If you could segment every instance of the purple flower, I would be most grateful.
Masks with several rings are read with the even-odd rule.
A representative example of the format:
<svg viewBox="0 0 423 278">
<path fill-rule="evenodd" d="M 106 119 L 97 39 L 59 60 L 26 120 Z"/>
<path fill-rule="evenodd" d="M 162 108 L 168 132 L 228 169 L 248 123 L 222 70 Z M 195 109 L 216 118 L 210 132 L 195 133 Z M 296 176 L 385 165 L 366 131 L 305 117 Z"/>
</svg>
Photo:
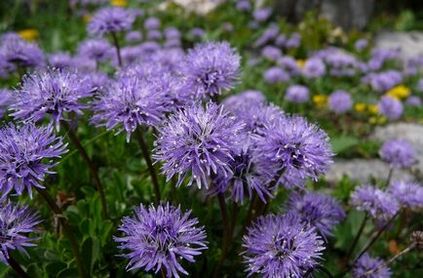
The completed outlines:
<svg viewBox="0 0 423 278">
<path fill-rule="evenodd" d="M 382 146 L 379 152 L 380 157 L 391 165 L 391 167 L 398 168 L 409 168 L 417 162 L 416 156 L 416 152 L 411 144 L 407 140 L 401 139 L 392 139 L 385 142 Z"/>
<path fill-rule="evenodd" d="M 175 27 L 166 27 L 164 31 L 164 37 L 168 40 L 180 39 L 181 38 L 181 34 L 179 30 Z"/>
<path fill-rule="evenodd" d="M 365 81 L 371 85 L 372 89 L 378 92 L 381 92 L 386 91 L 397 85 L 401 83 L 403 78 L 401 73 L 397 71 L 393 70 L 388 70 L 388 71 L 377 73 L 371 73 L 364 78 L 364 82 Z"/>
<path fill-rule="evenodd" d="M 220 174 L 225 176 L 229 176 L 233 174 L 231 169 L 229 163 L 233 159 L 232 150 L 239 133 L 244 126 L 233 118 L 222 107 L 212 103 L 208 103 L 204 109 L 201 105 L 193 105 L 177 112 L 170 117 L 159 130 L 158 138 L 156 142 L 155 153 L 154 157 L 156 161 L 160 161 L 163 163 L 162 170 L 169 181 L 174 175 L 178 175 L 178 186 L 182 184 L 186 177 L 190 175 L 188 186 L 192 185 L 195 182 L 198 188 L 208 188 L 209 180 L 212 175 Z"/>
<path fill-rule="evenodd" d="M 45 65 L 44 64 L 44 55 L 41 49 L 35 44 L 24 40 L 19 37 L 13 37 L 3 38 L 1 47 L 0 48 L 0 52 L 2 57 L 7 63 L 12 64 L 19 67 L 28 67 L 33 68 Z"/>
<path fill-rule="evenodd" d="M 254 42 L 253 46 L 256 47 L 260 47 L 266 44 L 270 41 L 274 39 L 278 36 L 279 32 L 279 28 L 277 25 L 273 24 L 270 25 L 270 26 L 266 28 L 259 38 Z"/>
<path fill-rule="evenodd" d="M 351 196 L 350 202 L 357 210 L 366 212 L 373 218 L 381 222 L 385 222 L 392 218 L 399 210 L 399 204 L 397 200 L 390 194 L 370 185 L 362 185 L 355 189 Z"/>
<path fill-rule="evenodd" d="M 264 7 L 266 8 L 261 8 L 254 11 L 253 13 L 253 17 L 255 21 L 259 22 L 263 22 L 267 20 L 268 20 L 271 15 L 273 11 L 272 8 L 268 7 Z"/>
<path fill-rule="evenodd" d="M 249 0 L 238 0 L 236 3 L 236 9 L 240 11 L 247 11 L 251 10 L 252 6 L 251 8 L 251 2 L 250 4 Z"/>
<path fill-rule="evenodd" d="M 355 264 L 352 271 L 352 278 L 387 278 L 391 277 L 391 271 L 382 259 L 370 257 L 367 252 L 360 257 L 360 258 Z"/>
<path fill-rule="evenodd" d="M 422 102 L 423 103 L 420 97 L 416 96 L 411 96 L 407 98 L 406 103 L 406 104 L 410 106 L 417 107 L 422 106 Z"/>
<path fill-rule="evenodd" d="M 192 36 L 194 38 L 200 38 L 204 37 L 206 33 L 205 32 L 202 28 L 196 27 L 194 28 L 192 28 L 189 32 L 190 36 Z"/>
<path fill-rule="evenodd" d="M 397 120 L 402 116 L 403 112 L 403 107 L 402 103 L 398 100 L 392 97 L 388 96 L 382 96 L 378 104 L 379 113 L 386 117 L 387 118 L 392 121 Z"/>
<path fill-rule="evenodd" d="M 228 109 L 233 112 L 237 113 L 238 112 L 244 112 L 250 110 L 247 108 L 254 106 L 261 105 L 265 104 L 266 100 L 266 99 L 262 92 L 254 90 L 247 90 L 238 94 L 227 97 L 223 102 L 223 106 L 224 105 L 226 109 Z"/>
<path fill-rule="evenodd" d="M 244 259 L 247 266 L 248 276 L 257 275 L 268 278 L 273 277 L 302 277 L 307 271 L 316 267 L 324 249 L 325 249 L 323 240 L 317 234 L 314 228 L 304 226 L 298 216 L 292 213 L 279 216 L 271 215 L 261 217 L 249 228 L 247 234 L 243 237 Z"/>
<path fill-rule="evenodd" d="M 168 109 L 166 106 L 166 99 L 165 92 L 161 90 L 161 85 L 158 80 L 137 78 L 133 76 L 122 76 L 105 89 L 105 93 L 101 95 L 99 99 L 94 102 L 94 107 L 95 114 L 91 120 L 98 125 L 103 125 L 109 130 L 118 127 L 118 132 L 125 131 L 127 134 L 127 140 L 129 141 L 131 134 L 140 126 L 151 126 L 158 125 L 164 117 Z"/>
<path fill-rule="evenodd" d="M 158 18 L 154 17 L 148 17 L 144 22 L 144 28 L 147 30 L 156 30 L 160 28 L 161 24 L 160 20 Z"/>
<path fill-rule="evenodd" d="M 257 138 L 257 151 L 262 154 L 262 159 L 272 162 L 274 171 L 278 175 L 282 172 L 281 182 L 288 187 L 295 185 L 301 186 L 307 177 L 317 180 L 318 176 L 326 172 L 332 162 L 332 158 L 333 154 L 329 143 L 329 139 L 326 133 L 315 125 L 308 123 L 303 117 L 280 117 L 267 125 L 264 131 L 264 136 Z"/>
<path fill-rule="evenodd" d="M 17 92 L 16 101 L 11 107 L 13 111 L 12 116 L 16 119 L 21 120 L 25 122 L 30 121 L 38 122 L 44 118 L 46 114 L 50 114 L 54 123 L 59 127 L 61 120 L 66 120 L 64 114 L 72 112 L 78 114 L 82 114 L 82 109 L 86 107 L 81 101 L 92 94 L 92 89 L 88 86 L 89 82 L 80 74 L 74 72 L 55 70 L 53 69 L 48 71 L 38 72 L 25 76 L 21 85 Z"/>
<path fill-rule="evenodd" d="M 59 53 L 50 54 L 48 58 L 49 64 L 52 68 L 63 69 L 68 69 L 73 67 L 74 66 L 74 62 L 72 57 L 68 53 L 58 52 Z"/>
<path fill-rule="evenodd" d="M 315 78 L 320 77 L 324 75 L 326 70 L 326 67 L 322 60 L 318 58 L 311 58 L 306 61 L 302 72 L 305 77 L 310 78 Z"/>
<path fill-rule="evenodd" d="M 0 129 L 0 189 L 2 197 L 6 197 L 13 189 L 19 196 L 26 190 L 32 198 L 32 188 L 35 187 L 43 189 L 44 188 L 41 184 L 47 174 L 52 174 L 51 168 L 58 163 L 53 161 L 66 152 L 66 145 L 64 145 L 61 137 L 54 136 L 52 126 L 36 128 L 33 124 L 28 124 L 18 127 L 11 124 Z"/>
<path fill-rule="evenodd" d="M 354 44 L 354 46 L 357 51 L 361 51 L 365 49 L 365 47 L 366 49 L 369 43 L 367 39 L 362 38 L 362 39 L 357 40 Z"/>
<path fill-rule="evenodd" d="M 270 84 L 274 84 L 288 81 L 289 79 L 289 74 L 285 71 L 282 69 L 278 67 L 271 67 L 264 72 L 263 76 L 266 82 Z"/>
<path fill-rule="evenodd" d="M 300 46 L 301 42 L 301 35 L 298 33 L 293 33 L 285 42 L 284 46 L 289 49 L 294 48 L 298 48 Z"/>
<path fill-rule="evenodd" d="M 325 238 L 332 235 L 333 228 L 345 218 L 345 213 L 340 204 L 333 198 L 329 195 L 311 192 L 308 192 L 302 195 L 298 193 L 292 193 L 289 199 L 288 206 L 288 210 L 297 213 L 304 223 L 312 227 L 316 228 L 317 232 Z"/>
<path fill-rule="evenodd" d="M 307 87 L 300 85 L 290 85 L 292 86 L 288 87 L 285 96 L 285 100 L 295 103 L 304 103 L 308 101 L 309 99 L 309 90 Z"/>
<path fill-rule="evenodd" d="M 118 243 L 121 250 L 127 250 L 128 252 L 122 256 L 129 259 L 128 270 L 138 269 L 140 268 L 146 271 L 153 271 L 157 274 L 160 270 L 165 271 L 166 277 L 180 277 L 178 273 L 188 274 L 181 264 L 182 259 L 194 264 L 195 260 L 194 257 L 200 255 L 203 250 L 207 249 L 206 234 L 203 226 L 198 226 L 199 222 L 196 217 L 191 217 L 191 212 L 182 212 L 179 207 L 177 209 L 168 203 L 164 205 L 145 207 L 141 205 L 135 208 L 135 213 L 133 217 L 124 217 L 118 230 L 123 233 L 123 237 L 115 237 L 114 240 Z"/>
<path fill-rule="evenodd" d="M 10 105 L 13 103 L 13 96 L 11 91 L 6 89 L 0 89 L 0 119 L 2 118 L 9 106 Z"/>
<path fill-rule="evenodd" d="M 112 46 L 110 45 L 108 41 L 101 39 L 88 39 L 86 40 L 81 42 L 78 48 L 78 55 L 82 57 L 87 57 L 85 58 L 91 59 L 97 62 L 103 62 L 109 60 L 112 56 L 114 54 Z"/>
<path fill-rule="evenodd" d="M 189 51 L 187 55 L 183 70 L 184 75 L 187 80 L 187 90 L 193 90 L 199 97 L 208 96 L 212 96 L 220 94 L 224 90 L 228 90 L 232 88 L 239 77 L 240 57 L 234 49 L 226 42 L 214 42 L 212 43 L 207 43 L 199 44 Z"/>
<path fill-rule="evenodd" d="M 90 35 L 101 36 L 108 33 L 114 33 L 129 30 L 134 22 L 135 18 L 134 14 L 128 10 L 118 7 L 105 7 L 97 11 L 94 15 L 87 27 Z"/>
<path fill-rule="evenodd" d="M 27 206 L 22 206 L 16 205 L 8 201 L 7 202 L 0 203 L 0 235 L 1 239 L 0 244 L 1 248 L 0 259 L 3 263 L 8 264 L 9 254 L 9 250 L 17 250 L 26 254 L 25 248 L 28 247 L 35 246 L 32 238 L 28 237 L 29 234 L 35 232 L 36 226 L 41 222 L 37 214 L 33 213 Z"/>
<path fill-rule="evenodd" d="M 275 61 L 282 56 L 282 53 L 280 49 L 276 47 L 272 46 L 266 46 L 262 49 L 261 54 L 262 56 L 267 59 L 271 61 Z"/>
<path fill-rule="evenodd" d="M 392 194 L 399 201 L 402 206 L 408 207 L 412 209 L 418 209 L 423 208 L 423 187 L 419 184 L 413 182 L 397 181 L 393 181 L 388 188 L 388 192 Z"/>
<path fill-rule="evenodd" d="M 162 35 L 161 31 L 157 30 L 149 30 L 147 33 L 147 39 L 151 41 L 158 41 L 162 39 Z"/>
<path fill-rule="evenodd" d="M 284 56 L 280 58 L 279 58 L 277 62 L 277 63 L 282 69 L 286 71 L 291 75 L 296 75 L 300 73 L 301 72 L 294 58 L 293 58 L 289 56 Z"/>
<path fill-rule="evenodd" d="M 338 90 L 334 92 L 329 96 L 328 103 L 329 109 L 337 114 L 342 114 L 346 112 L 352 108 L 353 102 L 351 98 L 351 95 L 347 92 L 342 90 Z"/>
<path fill-rule="evenodd" d="M 142 33 L 138 31 L 131 31 L 126 34 L 125 37 L 126 42 L 131 42 L 129 43 L 136 42 L 142 41 L 143 37 Z"/>
</svg>

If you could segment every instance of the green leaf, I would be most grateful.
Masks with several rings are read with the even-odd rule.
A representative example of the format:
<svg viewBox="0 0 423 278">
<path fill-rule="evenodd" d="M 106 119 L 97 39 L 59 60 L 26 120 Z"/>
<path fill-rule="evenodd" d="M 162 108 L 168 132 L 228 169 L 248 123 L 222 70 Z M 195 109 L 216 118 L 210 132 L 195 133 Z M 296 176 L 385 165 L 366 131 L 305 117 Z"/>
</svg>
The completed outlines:
<svg viewBox="0 0 423 278">
<path fill-rule="evenodd" d="M 342 152 L 352 147 L 357 145 L 360 142 L 358 138 L 350 136 L 344 135 L 342 135 L 338 137 L 333 137 L 331 140 L 332 147 L 333 151 L 337 154 Z"/>
</svg>

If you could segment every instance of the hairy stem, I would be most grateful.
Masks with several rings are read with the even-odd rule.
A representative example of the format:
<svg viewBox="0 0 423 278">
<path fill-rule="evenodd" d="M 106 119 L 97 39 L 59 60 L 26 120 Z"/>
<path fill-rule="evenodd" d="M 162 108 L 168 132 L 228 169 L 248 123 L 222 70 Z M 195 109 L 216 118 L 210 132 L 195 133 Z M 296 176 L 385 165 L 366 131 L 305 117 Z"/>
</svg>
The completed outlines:
<svg viewBox="0 0 423 278">
<path fill-rule="evenodd" d="M 156 204 L 159 204 L 161 199 L 160 188 L 157 176 L 156 171 L 152 162 L 150 153 L 147 145 L 144 139 L 144 135 L 140 129 L 138 128 L 136 131 L 136 136 L 141 149 L 144 157 L 145 162 L 146 162 L 153 186 L 153 188 L 155 196 L 155 200 Z"/>
<path fill-rule="evenodd" d="M 88 155 L 85 149 L 82 145 L 77 135 L 66 121 L 62 121 L 62 125 L 67 132 L 67 134 L 72 143 L 78 150 L 81 156 L 87 165 L 92 177 L 93 177 L 97 191 L 99 192 L 103 215 L 105 218 L 109 218 L 108 213 L 107 204 L 105 195 L 104 188 L 99 177 L 97 168 L 91 159 Z"/>
<path fill-rule="evenodd" d="M 37 187 L 35 187 L 37 191 L 44 199 L 47 203 L 50 208 L 53 212 L 58 218 L 63 228 L 63 232 L 70 242 L 72 251 L 74 256 L 80 276 L 84 278 L 89 277 L 84 267 L 81 256 L 79 250 L 78 244 L 74 234 L 66 218 L 64 218 L 62 209 L 58 206 L 54 200 L 48 193 L 44 188 L 44 190 Z"/>
</svg>

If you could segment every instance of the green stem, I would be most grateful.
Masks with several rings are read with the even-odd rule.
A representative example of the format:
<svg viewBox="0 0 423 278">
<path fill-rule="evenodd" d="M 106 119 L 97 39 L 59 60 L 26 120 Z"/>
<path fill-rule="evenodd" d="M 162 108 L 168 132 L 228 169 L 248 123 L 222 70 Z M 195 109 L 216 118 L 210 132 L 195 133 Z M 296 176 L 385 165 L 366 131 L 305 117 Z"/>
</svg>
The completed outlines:
<svg viewBox="0 0 423 278">
<path fill-rule="evenodd" d="M 118 60 L 118 64 L 120 68 L 121 67 L 123 66 L 123 62 L 122 61 L 120 48 L 119 41 L 115 32 L 111 32 L 111 36 L 115 47 Z"/>
<path fill-rule="evenodd" d="M 159 204 L 161 199 L 160 188 L 157 176 L 156 171 L 152 162 L 149 150 L 145 141 L 144 137 L 142 132 L 139 127 L 136 131 L 136 136 L 141 149 L 150 175 L 153 186 L 153 188 L 155 196 L 155 200 L 156 204 Z"/>
<path fill-rule="evenodd" d="M 356 246 L 361 236 L 363 231 L 364 231 L 365 226 L 368 220 L 368 215 L 366 212 L 365 214 L 359 229 L 353 241 L 353 242 L 350 247 L 346 257 L 348 262 L 350 258 L 353 253 Z"/>
<path fill-rule="evenodd" d="M 37 191 L 44 199 L 47 203 L 50 208 L 53 212 L 58 218 L 63 228 L 64 233 L 70 242 L 72 251 L 74 256 L 80 276 L 84 278 L 89 277 L 84 267 L 79 250 L 78 244 L 73 232 L 67 220 L 63 217 L 63 212 L 46 190 L 41 189 L 37 187 L 34 187 Z"/>
<path fill-rule="evenodd" d="M 76 147 L 84 161 L 85 161 L 92 176 L 94 180 L 97 191 L 99 192 L 103 215 L 105 218 L 109 218 L 108 213 L 107 204 L 105 195 L 104 188 L 99 177 L 97 168 L 82 145 L 77 135 L 70 126 L 67 121 L 62 121 L 62 125 L 66 131 L 69 138 L 74 146 Z"/>
<path fill-rule="evenodd" d="M 217 196 L 219 203 L 223 225 L 222 246 L 222 251 L 221 256 L 217 264 L 214 272 L 213 277 L 219 277 L 220 272 L 227 255 L 229 247 L 229 235 L 231 227 L 229 221 L 227 210 L 224 194 L 220 192 Z"/>
</svg>

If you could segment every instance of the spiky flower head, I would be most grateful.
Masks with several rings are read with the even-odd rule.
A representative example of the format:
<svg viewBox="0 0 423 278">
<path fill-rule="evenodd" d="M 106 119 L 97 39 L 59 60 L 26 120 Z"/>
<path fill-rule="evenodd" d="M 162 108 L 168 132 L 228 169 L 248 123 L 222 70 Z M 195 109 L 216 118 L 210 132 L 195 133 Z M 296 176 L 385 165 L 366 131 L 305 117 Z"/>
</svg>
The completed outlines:
<svg viewBox="0 0 423 278">
<path fill-rule="evenodd" d="M 322 174 L 326 172 L 332 162 L 332 158 L 333 154 L 329 143 L 329 139 L 326 133 L 315 125 L 307 122 L 304 118 L 295 116 L 293 117 L 280 117 L 273 121 L 267 125 L 263 136 L 257 137 L 257 151 L 262 154 L 262 158 L 272 162 L 274 167 L 275 173 L 284 173 L 279 181 L 288 187 L 297 186 L 301 186 L 306 178 L 311 178 L 315 180 Z"/>
<path fill-rule="evenodd" d="M 99 36 L 103 36 L 104 34 L 117 32 L 126 31 L 130 29 L 135 19 L 134 13 L 130 11 L 120 7 L 106 7 L 97 11 L 93 16 L 90 22 L 87 27 L 88 31 L 90 35 Z"/>
<path fill-rule="evenodd" d="M 0 52 L 7 63 L 13 64 L 13 65 L 18 67 L 33 68 L 41 66 L 45 64 L 44 58 L 44 54 L 42 50 L 34 43 L 26 41 L 16 36 L 9 36 L 11 37 L 4 38 L 0 47 Z"/>
<path fill-rule="evenodd" d="M 13 101 L 13 96 L 11 91 L 7 89 L 0 89 L 0 119 L 2 118 L 9 106 Z"/>
<path fill-rule="evenodd" d="M 398 100 L 392 97 L 388 96 L 382 96 L 378 104 L 378 109 L 381 115 L 385 116 L 387 118 L 392 121 L 397 120 L 402 116 L 404 108 L 403 107 L 402 103 Z"/>
<path fill-rule="evenodd" d="M 88 39 L 86 40 L 81 42 L 81 43 L 78 48 L 78 55 L 81 57 L 87 57 L 85 58 L 91 59 L 97 62 L 102 62 L 112 58 L 113 54 L 113 49 L 109 42 L 105 40 L 101 39 Z"/>
<path fill-rule="evenodd" d="M 193 105 L 177 112 L 170 117 L 168 121 L 158 130 L 159 134 L 156 143 L 154 159 L 163 163 L 162 171 L 166 175 L 168 180 L 178 174 L 178 186 L 182 183 L 186 177 L 190 176 L 188 186 L 195 182 L 198 188 L 208 187 L 210 177 L 219 173 L 223 175 L 228 176 L 233 174 L 231 169 L 229 163 L 233 158 L 232 151 L 238 135 L 243 128 L 243 124 L 238 121 L 220 106 L 213 103 L 208 103 L 205 108 L 200 104 Z"/>
<path fill-rule="evenodd" d="M 353 102 L 351 96 L 348 92 L 341 90 L 337 90 L 330 95 L 328 99 L 328 103 L 329 109 L 337 114 L 342 114 L 346 112 L 352 108 Z"/>
<path fill-rule="evenodd" d="M 174 207 L 168 203 L 164 205 L 146 207 L 142 205 L 135 208 L 135 212 L 133 217 L 124 217 L 118 231 L 123 233 L 122 237 L 114 237 L 115 241 L 120 244 L 119 249 L 129 251 L 123 256 L 129 259 L 128 270 L 138 269 L 140 268 L 146 271 L 153 271 L 157 273 L 161 270 L 165 271 L 167 277 L 179 277 L 179 272 L 188 275 L 188 272 L 182 267 L 182 261 L 195 262 L 194 257 L 200 255 L 203 249 L 207 249 L 206 234 L 203 227 L 199 225 L 197 218 L 191 216 L 191 212 L 182 212 L 179 207 Z"/>
<path fill-rule="evenodd" d="M 19 206 L 8 201 L 0 203 L 0 247 L 1 245 L 0 259 L 3 263 L 8 264 L 9 255 L 9 251 L 13 250 L 17 250 L 26 254 L 25 247 L 35 246 L 33 239 L 28 236 L 29 234 L 34 232 L 37 224 L 41 222 L 37 214 L 33 213 L 27 206 Z"/>
<path fill-rule="evenodd" d="M 368 253 L 364 253 L 361 257 L 355 264 L 352 271 L 352 278 L 387 278 L 391 277 L 391 271 L 382 259 L 378 258 L 371 257 Z"/>
<path fill-rule="evenodd" d="M 99 98 L 94 104 L 93 108 L 95 112 L 92 121 L 98 125 L 104 125 L 108 130 L 117 128 L 119 132 L 126 131 L 128 141 L 131 134 L 140 126 L 153 126 L 159 124 L 168 110 L 166 106 L 166 97 L 163 91 L 159 88 L 158 80 L 145 79 L 141 79 L 134 76 L 122 76 L 112 83 Z"/>
<path fill-rule="evenodd" d="M 363 185 L 356 188 L 352 194 L 350 201 L 352 205 L 358 210 L 363 211 L 367 213 L 373 218 L 380 222 L 384 222 L 390 219 L 398 212 L 399 208 L 399 204 L 395 197 L 389 193 L 382 191 L 382 190 L 371 185 Z"/>
<path fill-rule="evenodd" d="M 400 181 L 393 181 L 388 188 L 388 192 L 392 194 L 399 202 L 402 206 L 407 207 L 411 209 L 419 209 L 423 208 L 423 186 L 419 184 L 414 182 Z"/>
<path fill-rule="evenodd" d="M 12 116 L 16 119 L 26 122 L 32 121 L 37 122 L 41 120 L 48 115 L 51 115 L 51 120 L 58 128 L 61 120 L 66 120 L 65 113 L 71 113 L 82 114 L 82 110 L 86 107 L 81 101 L 92 95 L 92 89 L 84 76 L 76 72 L 62 70 L 52 69 L 46 71 L 38 72 L 25 76 L 22 83 L 17 91 L 16 102 L 10 107 L 13 111 Z"/>
<path fill-rule="evenodd" d="M 3 198 L 13 190 L 20 196 L 25 190 L 32 196 L 32 187 L 45 188 L 41 183 L 44 179 L 46 175 L 54 173 L 51 169 L 58 163 L 53 161 L 67 151 L 61 137 L 55 137 L 52 126 L 42 127 L 37 127 L 32 124 L 27 124 L 19 127 L 11 124 L 0 129 L 0 189 Z"/>
<path fill-rule="evenodd" d="M 292 213 L 282 215 L 268 215 L 260 218 L 249 228 L 247 234 L 243 238 L 244 258 L 249 277 L 257 273 L 261 277 L 279 277 L 283 278 L 296 277 L 302 277 L 307 271 L 316 267 L 324 249 L 324 243 L 320 236 L 318 236 L 313 227 L 306 227 L 297 215 Z"/>
<path fill-rule="evenodd" d="M 416 156 L 416 152 L 410 142 L 404 139 L 391 139 L 384 143 L 379 151 L 379 154 L 382 159 L 383 160 L 390 164 L 391 167 L 396 168 L 408 168 L 414 165 L 417 161 Z"/>
<path fill-rule="evenodd" d="M 325 238 L 332 235 L 333 228 L 345 218 L 345 212 L 339 203 L 335 199 L 328 195 L 319 193 L 308 192 L 302 195 L 298 193 L 292 193 L 289 199 L 288 206 L 288 210 L 297 213 L 305 224 L 316 228 L 317 232 Z"/>
<path fill-rule="evenodd" d="M 197 45 L 187 53 L 185 64 L 184 62 L 183 72 L 187 81 L 187 89 L 194 91 L 198 97 L 209 97 L 221 94 L 221 92 L 233 88 L 239 77 L 240 57 L 236 51 L 226 42 L 211 42 Z"/>
</svg>

